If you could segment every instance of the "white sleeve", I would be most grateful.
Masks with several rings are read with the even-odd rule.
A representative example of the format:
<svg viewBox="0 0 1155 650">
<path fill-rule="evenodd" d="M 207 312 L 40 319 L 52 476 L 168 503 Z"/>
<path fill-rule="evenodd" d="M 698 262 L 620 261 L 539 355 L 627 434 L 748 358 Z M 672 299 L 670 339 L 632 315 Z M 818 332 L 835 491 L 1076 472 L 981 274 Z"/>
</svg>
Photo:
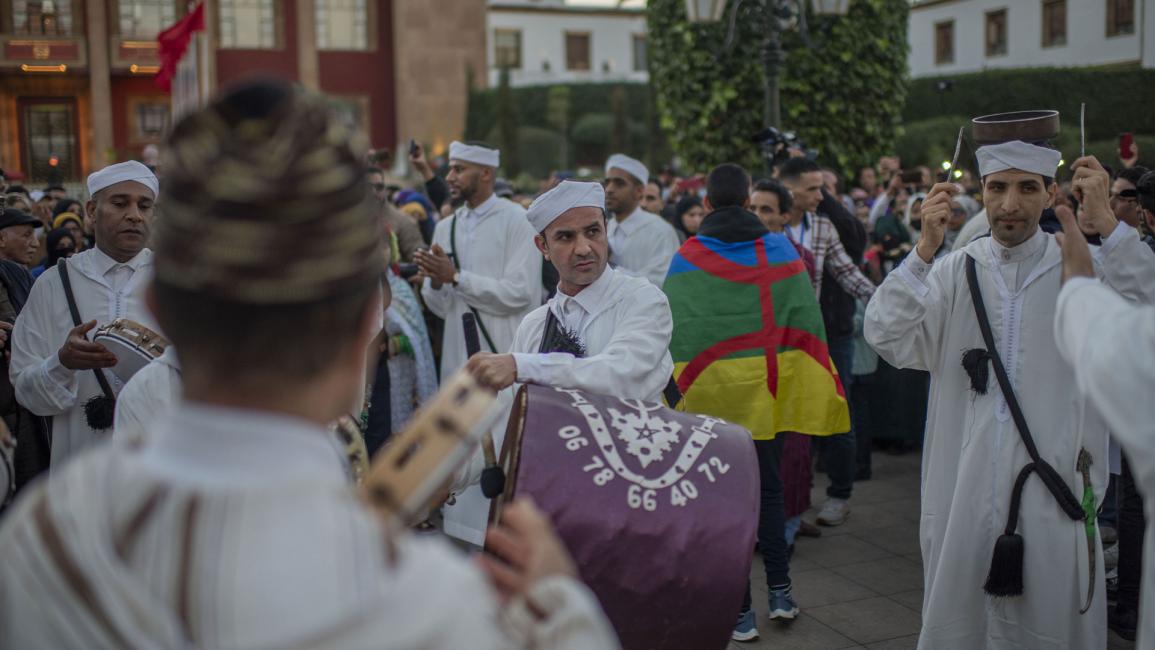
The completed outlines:
<svg viewBox="0 0 1155 650">
<path fill-rule="evenodd" d="M 638 274 L 647 279 L 658 288 L 661 289 L 668 274 L 671 262 L 680 247 L 681 243 L 674 228 L 663 221 L 652 227 L 652 233 L 648 233 L 646 257 L 649 261 L 646 266 L 638 270 Z"/>
<path fill-rule="evenodd" d="M 947 313 L 944 292 L 938 277 L 951 269 L 945 259 L 933 265 L 923 262 L 913 251 L 905 259 L 902 264 L 887 276 L 867 305 L 864 332 L 865 339 L 880 356 L 895 367 L 932 370 L 938 366 Z"/>
<path fill-rule="evenodd" d="M 577 389 L 629 398 L 646 399 L 661 392 L 670 379 L 670 372 L 657 372 L 664 366 L 672 334 L 672 316 L 667 297 L 654 287 L 648 287 L 620 303 L 633 303 L 630 313 L 617 325 L 613 338 L 600 353 L 581 359 L 567 353 L 530 354 L 514 353 L 519 382 Z"/>
<path fill-rule="evenodd" d="M 77 372 L 66 368 L 59 361 L 58 353 L 65 340 L 53 340 L 53 334 L 60 326 L 53 321 L 52 299 L 54 291 L 62 291 L 55 269 L 50 269 L 43 274 L 33 286 L 30 296 L 15 324 L 12 336 L 12 351 L 10 365 L 10 376 L 18 402 L 34 414 L 42 416 L 59 415 L 74 407 L 77 401 Z"/>
<path fill-rule="evenodd" d="M 552 576 L 540 580 L 531 587 L 526 595 L 513 600 L 505 611 L 505 618 L 511 633 L 527 647 L 557 650 L 613 650 L 620 647 L 617 637 L 598 601 L 585 585 L 573 578 Z"/>
<path fill-rule="evenodd" d="M 1088 397 L 1107 422 L 1114 438 L 1125 448 L 1131 461 L 1149 466 L 1155 461 L 1155 436 L 1151 436 L 1151 423 L 1155 418 L 1155 401 L 1150 399 L 1150 389 L 1155 383 L 1155 308 L 1128 302 L 1109 288 L 1090 278 L 1076 278 L 1068 281 L 1060 292 L 1056 308 L 1055 337 L 1060 352 L 1072 368 L 1078 388 Z"/>
<path fill-rule="evenodd" d="M 1125 298 L 1145 304 L 1155 304 L 1155 252 L 1141 240 L 1136 230 L 1127 224 L 1120 221 L 1113 232 L 1094 253 L 1098 273 L 1105 283 Z"/>
<path fill-rule="evenodd" d="M 499 316 L 512 316 L 539 305 L 541 297 L 541 280 L 542 256 L 534 243 L 535 231 L 526 219 L 522 218 L 513 221 L 507 229 L 506 258 L 500 277 L 489 277 L 461 270 L 455 291 L 478 311 Z"/>
<path fill-rule="evenodd" d="M 885 213 L 893 200 L 888 193 L 884 191 L 876 197 L 869 214 L 869 221 L 872 227 Z"/>
<path fill-rule="evenodd" d="M 434 289 L 430 279 L 426 278 L 422 284 L 421 295 L 426 305 L 432 313 L 443 319 L 447 318 L 452 300 L 452 286 L 444 285 L 439 289 Z M 449 219 L 437 223 L 432 243 L 439 245 L 445 250 L 449 250 L 447 230 Z"/>
</svg>

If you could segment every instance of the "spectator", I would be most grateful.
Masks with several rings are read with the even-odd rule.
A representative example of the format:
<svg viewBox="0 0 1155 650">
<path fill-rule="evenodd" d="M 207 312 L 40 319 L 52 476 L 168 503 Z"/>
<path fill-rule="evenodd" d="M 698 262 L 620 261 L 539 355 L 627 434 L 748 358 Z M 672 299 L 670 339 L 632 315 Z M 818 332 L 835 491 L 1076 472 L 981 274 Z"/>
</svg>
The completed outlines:
<svg viewBox="0 0 1155 650">
<path fill-rule="evenodd" d="M 396 234 L 399 248 L 401 261 L 405 263 L 411 263 L 414 257 L 414 253 L 425 244 L 419 227 L 412 219 L 400 213 L 389 200 L 389 187 L 386 183 L 383 170 L 373 167 L 366 169 L 365 177 L 379 203 L 383 218 L 391 230 Z"/>
<path fill-rule="evenodd" d="M 1126 223 L 1133 228 L 1139 228 L 1140 224 L 1139 205 L 1139 197 L 1137 185 L 1141 178 L 1148 172 L 1147 168 L 1140 166 L 1134 166 L 1120 171 L 1113 182 L 1110 191 L 1110 206 L 1117 219 Z"/>
<path fill-rule="evenodd" d="M 701 200 L 696 196 L 688 196 L 679 200 L 675 207 L 675 224 L 682 242 L 697 234 L 706 213 Z"/>
<path fill-rule="evenodd" d="M 843 246 L 841 233 L 829 217 L 815 212 L 826 199 L 829 211 L 843 208 L 837 200 L 822 194 L 823 180 L 821 170 L 815 162 L 801 158 L 792 158 L 783 165 L 780 171 L 781 182 L 793 193 L 794 203 L 785 229 L 788 237 L 813 253 L 816 267 L 814 289 L 822 305 L 829 349 L 848 397 L 852 391 L 851 383 L 854 340 L 853 321 L 854 305 L 852 296 L 868 302 L 876 287 L 862 272 Z M 826 461 L 831 482 L 827 490 L 827 501 L 816 520 L 820 525 L 834 526 L 844 523 L 850 512 L 848 501 L 852 493 L 856 459 L 853 427 L 849 431 L 825 439 Z M 849 302 L 849 310 L 837 304 L 842 296 L 830 295 L 827 301 L 823 299 L 824 278 L 830 280 L 831 294 L 841 288 Z M 847 228 L 862 227 L 850 215 L 843 214 L 839 217 L 849 223 Z M 863 230 L 860 242 L 855 240 L 858 257 L 863 253 L 865 234 Z"/>
<path fill-rule="evenodd" d="M 4 210 L 0 223 L 0 342 L 6 350 L 12 350 L 8 343 L 12 328 L 29 297 L 33 280 L 27 269 L 34 259 L 38 242 L 33 232 L 40 222 L 26 212 L 9 208 Z M 9 355 L 5 354 L 0 359 L 0 416 L 14 437 L 15 447 L 13 458 L 12 487 L 16 492 L 46 469 L 49 463 L 49 440 L 43 420 L 19 404 L 9 374 Z"/>
<path fill-rule="evenodd" d="M 76 241 L 72 232 L 62 227 L 49 232 L 46 238 L 46 245 L 47 255 L 38 266 L 31 270 L 31 274 L 34 279 L 39 278 L 46 269 L 54 267 L 59 259 L 71 257 L 78 252 L 76 248 Z"/>
<path fill-rule="evenodd" d="M 69 232 L 74 243 L 77 247 L 76 252 L 80 252 L 83 248 L 83 243 L 85 239 L 85 235 L 81 218 L 74 213 L 68 212 L 57 214 L 52 224 L 52 229 L 63 229 Z"/>
<path fill-rule="evenodd" d="M 665 202 L 663 196 L 664 189 L 657 178 L 650 178 L 646 184 L 640 207 L 644 210 L 651 213 L 661 215 L 665 206 Z"/>
</svg>

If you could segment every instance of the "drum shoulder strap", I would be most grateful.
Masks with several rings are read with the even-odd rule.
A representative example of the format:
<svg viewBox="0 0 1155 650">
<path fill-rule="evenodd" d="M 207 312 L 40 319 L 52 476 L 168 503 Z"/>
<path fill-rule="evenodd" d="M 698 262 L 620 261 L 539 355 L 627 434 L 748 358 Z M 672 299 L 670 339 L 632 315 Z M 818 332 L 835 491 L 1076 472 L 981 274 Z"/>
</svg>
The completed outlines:
<svg viewBox="0 0 1155 650">
<path fill-rule="evenodd" d="M 975 258 L 966 255 L 966 278 L 980 329 L 997 381 L 1025 448 L 1034 465 L 1034 470 L 1040 477 L 1059 505 L 1072 520 L 1083 520 L 1084 514 L 1081 504 L 1054 468 L 1040 455 L 996 345 L 978 280 Z"/>
<path fill-rule="evenodd" d="M 82 321 L 71 283 L 68 267 L 67 258 L 62 258 L 56 263 L 74 328 L 81 325 Z M 94 368 L 93 371 L 103 394 L 109 399 L 115 399 L 115 395 L 101 368 Z"/>
<path fill-rule="evenodd" d="M 456 227 L 460 215 L 453 215 L 450 227 L 450 251 L 449 256 L 454 265 L 454 267 L 459 273 L 461 270 L 456 249 Z M 467 303 L 467 306 L 473 314 L 479 329 L 483 337 L 493 353 L 497 354 L 497 349 L 484 323 L 478 310 Z"/>
</svg>

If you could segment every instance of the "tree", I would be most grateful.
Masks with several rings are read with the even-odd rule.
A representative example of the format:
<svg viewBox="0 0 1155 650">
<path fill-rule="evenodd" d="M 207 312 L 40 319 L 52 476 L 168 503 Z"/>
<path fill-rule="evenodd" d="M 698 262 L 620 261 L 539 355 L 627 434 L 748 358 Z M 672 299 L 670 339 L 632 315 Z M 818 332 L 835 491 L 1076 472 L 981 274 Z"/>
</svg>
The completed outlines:
<svg viewBox="0 0 1155 650">
<path fill-rule="evenodd" d="M 510 85 L 510 74 L 508 68 L 502 67 L 499 76 L 499 83 L 495 105 L 495 117 L 498 133 L 498 145 L 503 154 L 502 167 L 505 174 L 510 177 L 517 176 L 520 172 L 517 110 Z"/>
<path fill-rule="evenodd" d="M 569 139 L 570 87 L 563 85 L 556 85 L 549 88 L 547 96 L 547 119 L 549 123 L 560 134 L 560 145 L 559 164 L 562 169 L 567 168 L 569 161 L 568 143 Z"/>
<path fill-rule="evenodd" d="M 616 152 L 623 152 L 627 150 L 629 138 L 629 121 L 626 112 L 626 98 L 624 86 L 618 85 L 613 88 L 611 96 L 611 111 L 614 118 L 612 136 L 612 149 Z"/>
<path fill-rule="evenodd" d="M 899 132 L 899 118 L 906 98 L 908 0 L 852 0 L 848 16 L 841 18 L 807 16 L 815 49 L 807 48 L 796 31 L 787 32 L 782 39 L 787 58 L 782 71 L 781 94 L 783 128 L 797 132 L 808 146 L 819 150 L 821 162 L 846 174 L 890 151 Z M 674 151 L 693 169 L 701 171 L 723 161 L 736 161 L 755 171 L 763 167 L 758 148 L 749 138 L 762 128 L 761 17 L 744 15 L 739 19 L 732 49 L 722 51 L 732 6 L 721 24 L 693 25 L 687 23 L 683 0 L 650 0 L 647 10 L 651 80 L 657 92 L 661 123 Z"/>
</svg>

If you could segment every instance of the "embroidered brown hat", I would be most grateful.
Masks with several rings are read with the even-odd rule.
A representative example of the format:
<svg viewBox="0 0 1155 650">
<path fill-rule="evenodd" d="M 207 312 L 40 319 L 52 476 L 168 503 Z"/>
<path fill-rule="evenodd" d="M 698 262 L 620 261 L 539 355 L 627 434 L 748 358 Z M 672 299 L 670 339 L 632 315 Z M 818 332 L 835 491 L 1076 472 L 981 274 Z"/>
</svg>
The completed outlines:
<svg viewBox="0 0 1155 650">
<path fill-rule="evenodd" d="M 158 283 L 239 303 L 277 305 L 305 303 L 352 293 L 380 280 L 381 240 L 376 214 L 360 163 L 368 144 L 352 122 L 338 113 L 329 99 L 277 81 L 259 81 L 240 86 L 180 122 L 170 134 L 162 164 L 164 179 L 155 233 L 155 270 Z"/>
</svg>

